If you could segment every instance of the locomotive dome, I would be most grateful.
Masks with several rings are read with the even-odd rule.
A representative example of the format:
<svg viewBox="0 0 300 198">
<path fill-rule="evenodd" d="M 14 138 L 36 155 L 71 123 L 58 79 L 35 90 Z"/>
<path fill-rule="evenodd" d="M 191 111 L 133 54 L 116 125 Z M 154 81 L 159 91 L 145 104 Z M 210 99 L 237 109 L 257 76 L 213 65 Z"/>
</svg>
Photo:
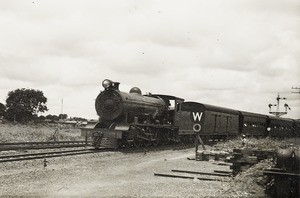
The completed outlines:
<svg viewBox="0 0 300 198">
<path fill-rule="evenodd" d="M 142 94 L 141 90 L 137 87 L 134 87 L 130 89 L 129 93 L 133 93 L 137 94 L 142 95 Z"/>
</svg>

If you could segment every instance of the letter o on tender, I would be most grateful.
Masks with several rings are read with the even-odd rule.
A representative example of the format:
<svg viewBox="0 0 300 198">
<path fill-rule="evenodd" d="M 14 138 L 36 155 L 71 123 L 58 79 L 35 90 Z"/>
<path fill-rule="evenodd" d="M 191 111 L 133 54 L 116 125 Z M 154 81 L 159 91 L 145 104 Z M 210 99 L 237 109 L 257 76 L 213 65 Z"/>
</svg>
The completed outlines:
<svg viewBox="0 0 300 198">
<path fill-rule="evenodd" d="M 201 130 L 201 125 L 199 124 L 194 124 L 193 126 L 193 130 L 196 132 L 200 132 Z"/>
</svg>

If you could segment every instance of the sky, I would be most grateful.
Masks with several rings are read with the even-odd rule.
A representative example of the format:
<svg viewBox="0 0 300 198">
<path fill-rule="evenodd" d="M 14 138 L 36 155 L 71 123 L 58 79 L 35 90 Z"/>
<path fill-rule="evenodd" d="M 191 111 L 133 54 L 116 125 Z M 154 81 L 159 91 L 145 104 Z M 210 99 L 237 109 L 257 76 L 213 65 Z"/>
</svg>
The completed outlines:
<svg viewBox="0 0 300 198">
<path fill-rule="evenodd" d="M 48 99 L 47 106 L 49 110 L 42 115 L 65 113 L 70 117 L 82 117 L 90 119 L 97 119 L 94 102 L 102 87 L 101 83 L 105 79 L 120 82 L 120 91 L 128 92 L 132 87 L 139 87 L 143 93 L 147 92 L 172 95 L 183 98 L 187 101 L 194 101 L 233 109 L 265 114 L 269 114 L 268 104 L 275 104 L 278 93 L 287 100 L 280 100 L 280 111 L 284 111 L 283 104 L 287 103 L 291 109 L 285 117 L 300 119 L 300 93 L 300 89 L 291 89 L 296 87 L 300 88 L 300 0 L 189 0 L 185 1 L 169 0 L 112 0 L 108 1 L 90 0 L 0 0 L 0 102 L 5 104 L 8 92 L 20 88 L 40 89 Z M 272 111 L 277 110 L 273 106 Z"/>
</svg>

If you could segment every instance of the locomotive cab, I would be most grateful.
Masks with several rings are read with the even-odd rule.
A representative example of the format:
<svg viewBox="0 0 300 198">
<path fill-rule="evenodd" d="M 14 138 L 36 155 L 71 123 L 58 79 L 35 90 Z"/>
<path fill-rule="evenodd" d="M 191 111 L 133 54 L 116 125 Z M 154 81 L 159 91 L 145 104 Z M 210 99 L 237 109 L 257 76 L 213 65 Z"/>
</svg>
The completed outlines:
<svg viewBox="0 0 300 198">
<path fill-rule="evenodd" d="M 184 99 L 173 96 L 167 95 L 156 94 L 154 95 L 151 94 L 151 96 L 156 97 L 162 98 L 164 100 L 168 107 L 168 110 L 166 116 L 166 122 L 163 123 L 167 124 L 171 124 L 174 125 L 175 123 L 175 114 L 179 112 L 181 108 L 181 103 L 185 102 L 184 101 Z"/>
</svg>

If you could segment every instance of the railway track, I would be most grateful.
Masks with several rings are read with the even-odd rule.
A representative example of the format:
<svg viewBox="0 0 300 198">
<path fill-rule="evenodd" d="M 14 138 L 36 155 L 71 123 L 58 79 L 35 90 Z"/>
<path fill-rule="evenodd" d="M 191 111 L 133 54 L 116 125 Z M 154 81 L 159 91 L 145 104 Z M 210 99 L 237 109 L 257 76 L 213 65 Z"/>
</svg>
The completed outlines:
<svg viewBox="0 0 300 198">
<path fill-rule="evenodd" d="M 91 141 L 53 141 L 51 142 L 20 142 L 4 143 L 0 143 L 0 151 L 16 150 L 27 149 L 25 150 L 34 149 L 42 149 L 61 148 L 78 147 L 82 147 L 91 145 Z"/>
<path fill-rule="evenodd" d="M 39 159 L 43 159 L 50 158 L 67 156 L 78 155 L 94 153 L 102 152 L 110 150 L 108 149 L 100 149 L 96 150 L 92 149 L 78 149 L 76 150 L 72 150 L 58 151 L 44 152 L 32 153 L 24 154 L 6 155 L 0 156 L 0 163 L 9 162 L 21 161 Z"/>
</svg>

